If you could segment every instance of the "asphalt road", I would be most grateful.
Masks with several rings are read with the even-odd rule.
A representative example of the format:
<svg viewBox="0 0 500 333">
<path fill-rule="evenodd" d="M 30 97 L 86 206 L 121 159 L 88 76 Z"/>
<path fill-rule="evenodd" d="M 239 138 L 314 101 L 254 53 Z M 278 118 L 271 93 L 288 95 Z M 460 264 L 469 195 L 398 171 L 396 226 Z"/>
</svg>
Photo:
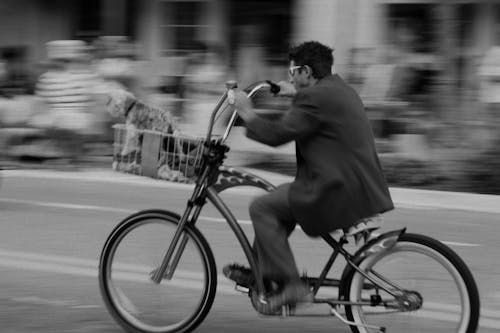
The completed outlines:
<svg viewBox="0 0 500 333">
<path fill-rule="evenodd" d="M 0 332 L 123 332 L 111 318 L 103 306 L 96 279 L 98 258 L 107 235 L 118 222 L 134 211 L 150 208 L 161 208 L 181 212 L 190 193 L 185 186 L 151 186 L 140 181 L 124 183 L 107 179 L 49 178 L 4 174 L 0 191 Z M 497 332 L 500 325 L 500 293 L 498 256 L 500 252 L 500 214 L 446 209 L 412 208 L 400 208 L 387 214 L 384 230 L 407 226 L 409 231 L 430 235 L 447 243 L 463 258 L 472 270 L 480 289 L 483 315 L 479 332 Z M 223 277 L 219 277 L 219 290 L 212 310 L 198 332 L 350 332 L 349 328 L 334 318 L 262 318 L 254 312 L 246 296 L 231 291 L 232 285 Z M 245 263 L 244 256 L 235 238 L 214 207 L 207 205 L 203 212 L 199 227 L 211 245 L 220 272 L 224 264 L 235 261 Z M 300 231 L 296 231 L 291 239 L 299 269 L 307 270 L 309 275 L 317 275 L 330 251 L 322 241 L 308 238 Z M 234 191 L 222 195 L 252 240 L 253 236 L 247 212 L 248 203 L 255 191 L 249 193 Z"/>
</svg>

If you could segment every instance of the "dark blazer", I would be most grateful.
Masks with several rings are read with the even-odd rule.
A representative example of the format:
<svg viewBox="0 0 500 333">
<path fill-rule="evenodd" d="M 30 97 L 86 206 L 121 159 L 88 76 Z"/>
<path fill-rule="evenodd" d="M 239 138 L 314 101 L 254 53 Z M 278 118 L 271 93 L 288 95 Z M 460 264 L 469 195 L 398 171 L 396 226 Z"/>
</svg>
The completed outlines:
<svg viewBox="0 0 500 333">
<path fill-rule="evenodd" d="M 348 228 L 360 219 L 390 210 L 394 208 L 376 151 L 372 131 L 362 103 L 357 93 L 337 75 L 330 75 L 318 81 L 314 86 L 300 90 L 295 97 L 291 107 L 278 122 L 258 117 L 246 124 L 247 130 L 247 137 L 271 146 L 277 146 L 295 140 L 296 150 L 297 170 L 295 180 L 290 186 L 289 199 L 294 217 L 308 235 L 315 236 L 341 228 Z"/>
</svg>

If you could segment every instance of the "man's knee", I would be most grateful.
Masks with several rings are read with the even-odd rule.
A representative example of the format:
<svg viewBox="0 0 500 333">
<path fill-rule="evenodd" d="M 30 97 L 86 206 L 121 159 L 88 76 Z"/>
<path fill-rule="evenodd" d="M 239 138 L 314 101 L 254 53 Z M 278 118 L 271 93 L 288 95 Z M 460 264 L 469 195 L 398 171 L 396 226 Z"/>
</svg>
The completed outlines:
<svg viewBox="0 0 500 333">
<path fill-rule="evenodd" d="M 251 202 L 249 206 L 249 210 L 250 216 L 252 220 L 257 219 L 261 216 L 267 214 L 265 213 L 269 213 L 269 205 L 266 199 L 266 196 L 259 196 L 261 197 L 254 198 Z"/>
</svg>

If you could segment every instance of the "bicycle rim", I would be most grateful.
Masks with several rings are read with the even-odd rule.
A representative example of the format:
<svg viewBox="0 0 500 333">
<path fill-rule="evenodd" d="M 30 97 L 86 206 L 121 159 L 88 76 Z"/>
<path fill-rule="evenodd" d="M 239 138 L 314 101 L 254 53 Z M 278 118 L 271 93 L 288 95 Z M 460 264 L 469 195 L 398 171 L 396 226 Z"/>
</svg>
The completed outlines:
<svg viewBox="0 0 500 333">
<path fill-rule="evenodd" d="M 159 285 L 155 283 L 150 278 L 155 270 L 159 267 L 177 228 L 177 221 L 154 215 L 135 219 L 121 226 L 112 234 L 103 254 L 100 270 L 100 280 L 104 298 L 108 308 L 117 321 L 129 331 L 138 332 L 185 332 L 193 329 L 204 319 L 214 299 L 216 287 L 216 271 L 213 256 L 206 242 L 195 229 L 187 228 L 183 236 L 187 236 L 187 243 L 171 281 L 164 278 Z"/>
<path fill-rule="evenodd" d="M 421 306 L 416 310 L 401 309 L 394 297 L 385 291 L 378 289 L 380 295 L 384 301 L 389 301 L 390 306 L 346 306 L 346 312 L 348 319 L 365 326 L 370 325 L 386 328 L 388 332 L 446 332 L 471 333 L 476 331 L 479 311 L 479 299 L 476 286 L 472 276 L 463 262 L 449 248 L 438 242 L 429 238 L 418 235 L 404 234 L 391 250 L 372 255 L 363 260 L 359 267 L 366 272 L 377 281 L 382 281 L 375 276 L 373 272 L 381 275 L 399 287 L 418 293 L 422 300 Z M 370 296 L 377 294 L 376 290 L 362 290 L 363 283 L 371 283 L 359 273 L 354 272 L 350 285 L 348 299 L 353 302 L 370 300 Z M 361 333 L 378 332 L 375 328 L 359 326 L 351 326 L 352 331 Z M 395 287 L 383 282 L 382 285 L 386 286 L 392 291 L 397 291 Z"/>
</svg>

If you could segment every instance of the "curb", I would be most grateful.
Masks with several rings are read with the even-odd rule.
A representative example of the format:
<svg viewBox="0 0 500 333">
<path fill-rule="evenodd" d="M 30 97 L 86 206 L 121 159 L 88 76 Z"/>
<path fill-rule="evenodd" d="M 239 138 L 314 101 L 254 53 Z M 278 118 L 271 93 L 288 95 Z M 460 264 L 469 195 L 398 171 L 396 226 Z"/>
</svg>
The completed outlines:
<svg viewBox="0 0 500 333">
<path fill-rule="evenodd" d="M 390 192 L 396 207 L 416 209 L 445 209 L 496 214 L 500 214 L 500 196 L 481 194 L 414 189 L 391 187 Z M 16 178 L 61 179 L 77 181 L 87 181 L 117 183 L 128 184 L 136 186 L 142 186 L 166 188 L 175 188 L 185 190 L 193 189 L 194 184 L 185 184 L 158 180 L 150 178 L 115 172 L 108 169 L 94 169 L 74 171 L 34 170 L 2 170 L 2 176 L 6 178 Z M 269 181 L 275 185 L 293 181 L 293 177 L 265 171 L 248 168 L 241 168 Z M 247 187 L 228 189 L 231 193 L 247 195 L 259 195 L 263 190 Z"/>
</svg>

